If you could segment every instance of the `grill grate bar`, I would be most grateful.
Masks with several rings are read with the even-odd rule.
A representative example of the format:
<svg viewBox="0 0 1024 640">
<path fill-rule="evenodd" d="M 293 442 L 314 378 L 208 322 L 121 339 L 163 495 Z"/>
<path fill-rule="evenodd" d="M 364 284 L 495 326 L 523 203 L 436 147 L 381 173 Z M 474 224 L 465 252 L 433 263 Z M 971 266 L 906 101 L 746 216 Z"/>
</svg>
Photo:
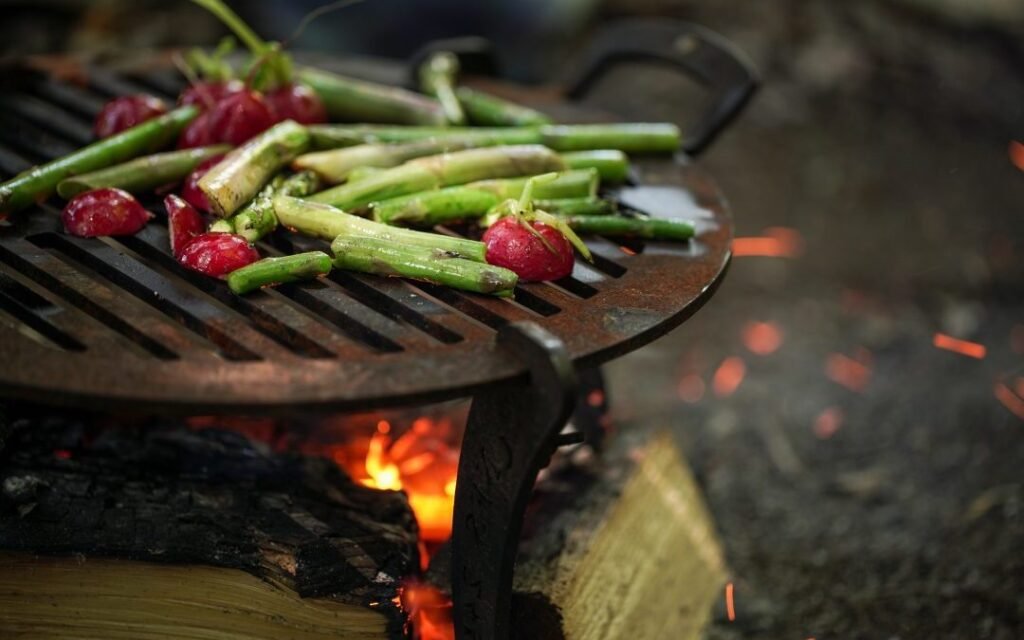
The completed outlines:
<svg viewBox="0 0 1024 640">
<path fill-rule="evenodd" d="M 53 135 L 29 122 L 14 117 L 4 112 L 0 112 L 0 139 L 26 156 L 35 163 L 50 160 L 70 153 L 76 150 L 77 146 Z"/>
<path fill-rule="evenodd" d="M 89 348 L 117 351 L 127 348 L 165 360 L 177 359 L 178 354 L 153 337 L 163 334 L 177 333 L 177 329 L 167 325 L 163 327 L 148 325 L 138 328 L 127 320 L 137 315 L 136 309 L 127 309 L 113 292 L 90 281 L 82 274 L 72 269 L 47 253 L 27 243 L 23 243 L 16 254 L 7 246 L 0 247 L 0 257 L 4 262 L 3 269 L 13 278 L 19 278 L 23 285 L 32 289 L 36 294 L 49 300 L 53 306 L 60 305 L 64 313 L 73 316 L 73 322 L 68 325 L 67 331 L 76 336 Z"/>
<path fill-rule="evenodd" d="M 12 278 L 6 270 L 0 270 L 0 311 L 57 347 L 69 351 L 83 351 L 87 347 L 68 330 L 74 324 L 69 322 L 62 310 Z"/>
<path fill-rule="evenodd" d="M 31 83 L 28 87 L 30 91 L 43 100 L 76 115 L 78 119 L 91 122 L 103 106 L 105 99 L 95 95 L 78 86 L 62 83 L 47 78 Z"/>
<path fill-rule="evenodd" d="M 18 95 L 17 98 L 0 97 L 0 108 L 8 110 L 44 129 L 72 143 L 77 147 L 83 146 L 93 141 L 91 128 L 77 117 L 71 115 L 67 111 L 37 97 L 29 95 Z"/>
</svg>

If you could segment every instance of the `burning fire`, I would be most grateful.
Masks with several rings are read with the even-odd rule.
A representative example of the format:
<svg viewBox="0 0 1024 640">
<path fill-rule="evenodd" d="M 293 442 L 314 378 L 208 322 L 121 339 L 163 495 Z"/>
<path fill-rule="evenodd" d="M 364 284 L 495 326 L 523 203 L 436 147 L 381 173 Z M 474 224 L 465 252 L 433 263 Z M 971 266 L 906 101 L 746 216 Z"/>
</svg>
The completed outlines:
<svg viewBox="0 0 1024 640">
<path fill-rule="evenodd" d="M 452 612 L 452 603 L 448 596 L 432 585 L 411 581 L 403 587 L 400 599 L 400 603 L 419 640 L 455 640 Z"/>
<path fill-rule="evenodd" d="M 333 457 L 353 478 L 367 486 L 384 490 L 405 490 L 420 528 L 421 539 L 429 543 L 442 543 L 450 537 L 451 531 L 459 451 L 450 443 L 453 426 L 449 418 L 435 420 L 425 417 L 415 419 L 407 431 L 396 438 L 392 438 L 392 425 L 386 420 L 378 421 L 375 432 L 365 445 L 365 452 L 360 456 L 360 442 L 342 445 L 334 451 Z"/>
</svg>

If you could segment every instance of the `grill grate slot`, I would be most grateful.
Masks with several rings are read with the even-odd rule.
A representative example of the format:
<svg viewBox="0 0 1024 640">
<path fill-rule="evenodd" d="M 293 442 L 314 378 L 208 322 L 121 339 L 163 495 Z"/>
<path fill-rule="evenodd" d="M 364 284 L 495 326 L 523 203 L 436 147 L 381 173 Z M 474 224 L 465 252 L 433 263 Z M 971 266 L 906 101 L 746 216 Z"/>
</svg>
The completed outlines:
<svg viewBox="0 0 1024 640">
<path fill-rule="evenodd" d="M 475 320 L 494 330 L 496 330 L 509 323 L 509 320 L 479 304 L 473 299 L 461 294 L 455 290 L 447 287 L 426 283 L 417 283 L 418 287 L 430 295 Z"/>
<path fill-rule="evenodd" d="M 98 97 L 75 85 L 61 83 L 48 79 L 44 79 L 32 84 L 30 90 L 42 99 L 77 114 L 82 118 L 90 122 L 101 109 L 105 101 L 102 97 Z"/>
<path fill-rule="evenodd" d="M 4 174 L 3 178 L 6 180 L 8 176 L 14 176 L 32 167 L 33 163 L 21 155 L 0 145 L 0 171 Z"/>
<path fill-rule="evenodd" d="M 75 239 L 55 233 L 48 233 L 30 237 L 30 241 L 42 248 L 50 249 L 54 254 L 80 268 L 87 269 L 138 298 L 217 346 L 224 357 L 230 360 L 258 360 L 262 358 L 249 344 L 263 352 L 278 352 L 270 340 L 252 330 L 240 319 L 219 309 L 187 289 L 127 256 L 118 253 L 108 246 L 94 241 Z"/>
<path fill-rule="evenodd" d="M 36 97 L 24 94 L 18 94 L 13 96 L 0 98 L 0 108 L 4 108 L 42 128 L 78 146 L 84 146 L 93 141 L 92 131 L 90 127 L 66 111 Z"/>
<path fill-rule="evenodd" d="M 4 112 L 0 112 L 0 138 L 9 146 L 13 147 L 34 162 L 47 161 L 60 156 L 66 155 L 76 150 L 76 146 L 24 120 L 12 116 Z"/>
<path fill-rule="evenodd" d="M 84 351 L 87 347 L 70 334 L 65 332 L 40 314 L 57 309 L 54 305 L 4 274 L 0 272 L 0 310 L 33 331 L 47 342 L 67 351 Z"/>
<path fill-rule="evenodd" d="M 131 313 L 124 310 L 120 315 L 116 311 L 123 308 L 119 301 L 113 300 L 109 290 L 86 281 L 81 275 L 70 270 L 67 266 L 44 253 L 32 255 L 30 251 L 14 252 L 4 246 L 0 246 L 0 259 L 9 267 L 85 314 L 87 318 L 79 318 L 77 322 L 80 326 L 91 320 L 97 327 L 116 332 L 151 355 L 164 360 L 177 359 L 179 355 L 150 336 L 148 331 L 159 335 L 161 328 L 152 326 L 140 330 L 123 319 Z M 101 299 L 103 305 L 84 294 L 83 290 Z M 90 346 L 100 346 L 98 340 L 87 340 Z"/>
</svg>

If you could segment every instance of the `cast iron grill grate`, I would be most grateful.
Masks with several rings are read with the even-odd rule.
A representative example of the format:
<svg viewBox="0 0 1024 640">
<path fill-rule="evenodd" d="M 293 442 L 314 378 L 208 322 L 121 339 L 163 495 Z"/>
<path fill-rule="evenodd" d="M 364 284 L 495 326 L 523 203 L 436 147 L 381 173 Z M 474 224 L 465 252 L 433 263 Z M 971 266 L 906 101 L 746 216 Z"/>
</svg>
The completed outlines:
<svg viewBox="0 0 1024 640">
<path fill-rule="evenodd" d="M 682 158 L 639 161 L 638 183 L 612 193 L 641 212 L 701 220 L 699 238 L 688 245 L 588 242 L 596 256 L 592 265 L 578 262 L 572 276 L 557 282 L 519 285 L 514 300 L 500 300 L 427 284 L 338 271 L 320 281 L 286 286 L 238 298 L 222 283 L 182 269 L 170 255 L 165 216 L 157 197 L 143 203 L 158 216 L 141 234 L 125 238 L 82 239 L 62 234 L 59 222 L 60 201 L 52 201 L 13 217 L 0 231 L 0 351 L 8 365 L 0 375 L 0 387 L 26 398 L 103 406 L 108 403 L 219 410 L 308 406 L 352 407 L 459 396 L 526 371 L 514 357 L 495 348 L 494 333 L 507 323 L 532 320 L 562 339 L 575 361 L 594 365 L 662 334 L 695 309 L 725 269 L 731 230 L 724 203 L 712 182 Z M 5 178 L 90 142 L 92 119 L 107 98 L 128 93 L 152 93 L 172 101 L 182 85 L 169 73 L 131 77 L 92 68 L 84 85 L 33 75 L 0 98 L 0 174 Z M 279 232 L 258 247 L 265 256 L 326 247 L 326 242 Z M 565 105 L 563 117 L 576 118 L 580 113 Z M 440 232 L 459 235 L 464 230 L 444 227 Z"/>
</svg>

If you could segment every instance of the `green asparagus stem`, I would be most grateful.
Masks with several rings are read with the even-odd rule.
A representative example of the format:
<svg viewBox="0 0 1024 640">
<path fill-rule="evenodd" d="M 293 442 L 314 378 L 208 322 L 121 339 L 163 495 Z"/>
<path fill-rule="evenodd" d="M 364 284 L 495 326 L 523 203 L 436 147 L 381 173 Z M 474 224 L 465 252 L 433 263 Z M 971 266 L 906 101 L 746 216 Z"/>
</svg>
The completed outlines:
<svg viewBox="0 0 1024 640">
<path fill-rule="evenodd" d="M 278 223 L 273 204 L 274 198 L 278 193 L 296 197 L 304 197 L 313 193 L 319 188 L 320 180 L 313 172 L 301 172 L 286 178 L 282 174 L 276 177 L 260 191 L 254 199 L 233 216 L 215 221 L 209 228 L 210 232 L 235 233 L 243 236 L 250 242 L 254 242 L 276 229 Z"/>
<path fill-rule="evenodd" d="M 310 126 L 310 131 L 314 149 L 331 149 L 373 142 L 394 143 L 410 142 L 428 139 L 456 138 L 473 140 L 476 146 L 535 144 L 541 143 L 542 138 L 536 128 L 448 128 L 436 126 L 347 125 L 329 124 Z"/>
<path fill-rule="evenodd" d="M 514 178 L 512 179 L 490 180 L 423 192 L 377 202 L 372 205 L 373 218 L 381 223 L 414 226 L 432 226 L 469 218 L 477 218 L 505 199 L 520 197 L 528 178 Z M 579 197 L 589 201 L 597 185 L 596 172 L 592 170 L 564 172 L 552 181 L 535 186 L 535 192 L 545 197 L 562 198 L 567 195 L 572 198 Z M 565 200 L 548 200 L 560 202 Z"/>
<path fill-rule="evenodd" d="M 309 135 L 304 127 L 289 119 L 274 126 L 248 141 L 227 155 L 223 160 L 208 171 L 199 182 L 199 187 L 207 196 L 213 214 L 227 218 L 252 199 L 269 180 L 284 166 L 307 148 L 309 141 Z"/>
<path fill-rule="evenodd" d="M 490 141 L 490 144 L 542 144 L 557 151 L 572 151 L 606 149 L 615 149 L 629 153 L 649 153 L 674 152 L 679 148 L 681 134 L 677 126 L 670 123 L 613 123 L 588 125 L 545 125 L 533 127 L 446 128 L 425 126 L 317 125 L 310 128 L 314 146 L 318 148 L 332 148 L 370 142 L 403 142 L 448 136 L 471 136 Z"/>
<path fill-rule="evenodd" d="M 420 89 L 425 93 L 438 99 L 448 122 L 454 125 L 465 125 L 466 117 L 459 100 L 455 94 L 454 86 L 459 70 L 458 58 L 450 52 L 439 52 L 431 55 L 422 65 L 419 70 Z"/>
<path fill-rule="evenodd" d="M 353 170 L 360 167 L 390 168 L 416 158 L 481 146 L 471 139 L 447 138 L 443 140 L 428 139 L 400 144 L 375 143 L 365 144 L 324 151 L 313 152 L 301 155 L 292 162 L 292 168 L 296 170 L 308 169 L 314 171 L 327 183 L 336 184 L 345 181 Z"/>
<path fill-rule="evenodd" d="M 343 236 L 354 236 L 380 239 L 400 246 L 445 251 L 473 261 L 485 262 L 485 245 L 481 242 L 437 234 L 396 228 L 348 214 L 331 206 L 279 194 L 274 201 L 275 212 L 281 225 L 305 234 L 330 240 Z"/>
<path fill-rule="evenodd" d="M 324 71 L 303 67 L 299 72 L 299 78 L 319 95 L 332 119 L 362 122 L 385 122 L 415 125 L 427 125 L 444 126 L 446 119 L 442 107 L 436 100 L 399 88 L 348 78 Z"/>
<path fill-rule="evenodd" d="M 177 183 L 188 175 L 199 164 L 206 159 L 227 152 L 232 148 L 228 145 L 210 146 L 155 154 L 138 158 L 124 163 L 64 180 L 57 185 L 57 194 L 64 198 L 70 198 L 83 192 L 101 188 L 119 188 L 132 193 L 141 193 L 162 186 Z"/>
<path fill-rule="evenodd" d="M 618 123 L 614 124 L 573 125 L 548 125 L 541 128 L 543 144 L 560 151 L 569 151 L 603 149 L 616 149 L 624 152 L 651 153 L 661 152 L 672 153 L 679 149 L 681 134 L 677 126 L 669 123 Z"/>
<path fill-rule="evenodd" d="M 520 145 L 466 150 L 415 159 L 351 184 L 345 184 L 314 195 L 310 200 L 333 205 L 344 210 L 355 210 L 377 201 L 436 188 L 486 179 L 535 174 L 563 169 L 565 164 L 553 151 L 538 145 Z"/>
<path fill-rule="evenodd" d="M 96 142 L 66 156 L 29 170 L 0 185 L 0 214 L 16 212 L 53 195 L 59 183 L 68 177 L 102 169 L 144 154 L 154 153 L 176 139 L 182 128 L 195 118 L 199 111 L 194 105 L 177 109 L 105 139 Z"/>
<path fill-rule="evenodd" d="M 556 214 L 579 216 L 614 215 L 618 209 L 615 201 L 594 197 L 582 197 L 578 198 L 548 199 L 533 199 L 534 208 Z"/>
<path fill-rule="evenodd" d="M 694 235 L 694 225 L 687 221 L 652 218 L 635 218 L 613 215 L 570 215 L 562 217 L 568 226 L 579 233 L 610 236 L 630 236 L 644 238 L 664 240 L 688 240 Z"/>
<path fill-rule="evenodd" d="M 469 120 L 472 124 L 482 126 L 516 127 L 544 125 L 552 122 L 548 116 L 540 112 L 467 87 L 460 87 L 455 90 L 455 94 Z"/>
<path fill-rule="evenodd" d="M 329 273 L 332 267 L 331 257 L 319 250 L 287 256 L 266 258 L 229 273 L 227 283 L 231 290 L 237 294 L 244 294 L 261 287 L 315 278 Z"/>
<path fill-rule="evenodd" d="M 338 236 L 331 245 L 335 256 L 334 265 L 339 268 L 386 276 L 395 276 L 416 279 L 459 289 L 505 297 L 511 296 L 518 279 L 516 273 L 504 268 L 460 258 L 440 250 L 398 245 L 389 241 L 373 238 Z"/>
<path fill-rule="evenodd" d="M 621 151 L 613 149 L 579 151 L 562 153 L 561 157 L 568 167 L 573 169 L 594 168 L 598 170 L 601 180 L 608 182 L 622 182 L 628 177 L 629 163 L 627 156 Z"/>
<path fill-rule="evenodd" d="M 378 173 L 384 170 L 384 168 L 367 166 L 360 166 L 352 169 L 349 173 L 346 181 L 349 183 L 357 182 L 370 176 Z"/>
</svg>

